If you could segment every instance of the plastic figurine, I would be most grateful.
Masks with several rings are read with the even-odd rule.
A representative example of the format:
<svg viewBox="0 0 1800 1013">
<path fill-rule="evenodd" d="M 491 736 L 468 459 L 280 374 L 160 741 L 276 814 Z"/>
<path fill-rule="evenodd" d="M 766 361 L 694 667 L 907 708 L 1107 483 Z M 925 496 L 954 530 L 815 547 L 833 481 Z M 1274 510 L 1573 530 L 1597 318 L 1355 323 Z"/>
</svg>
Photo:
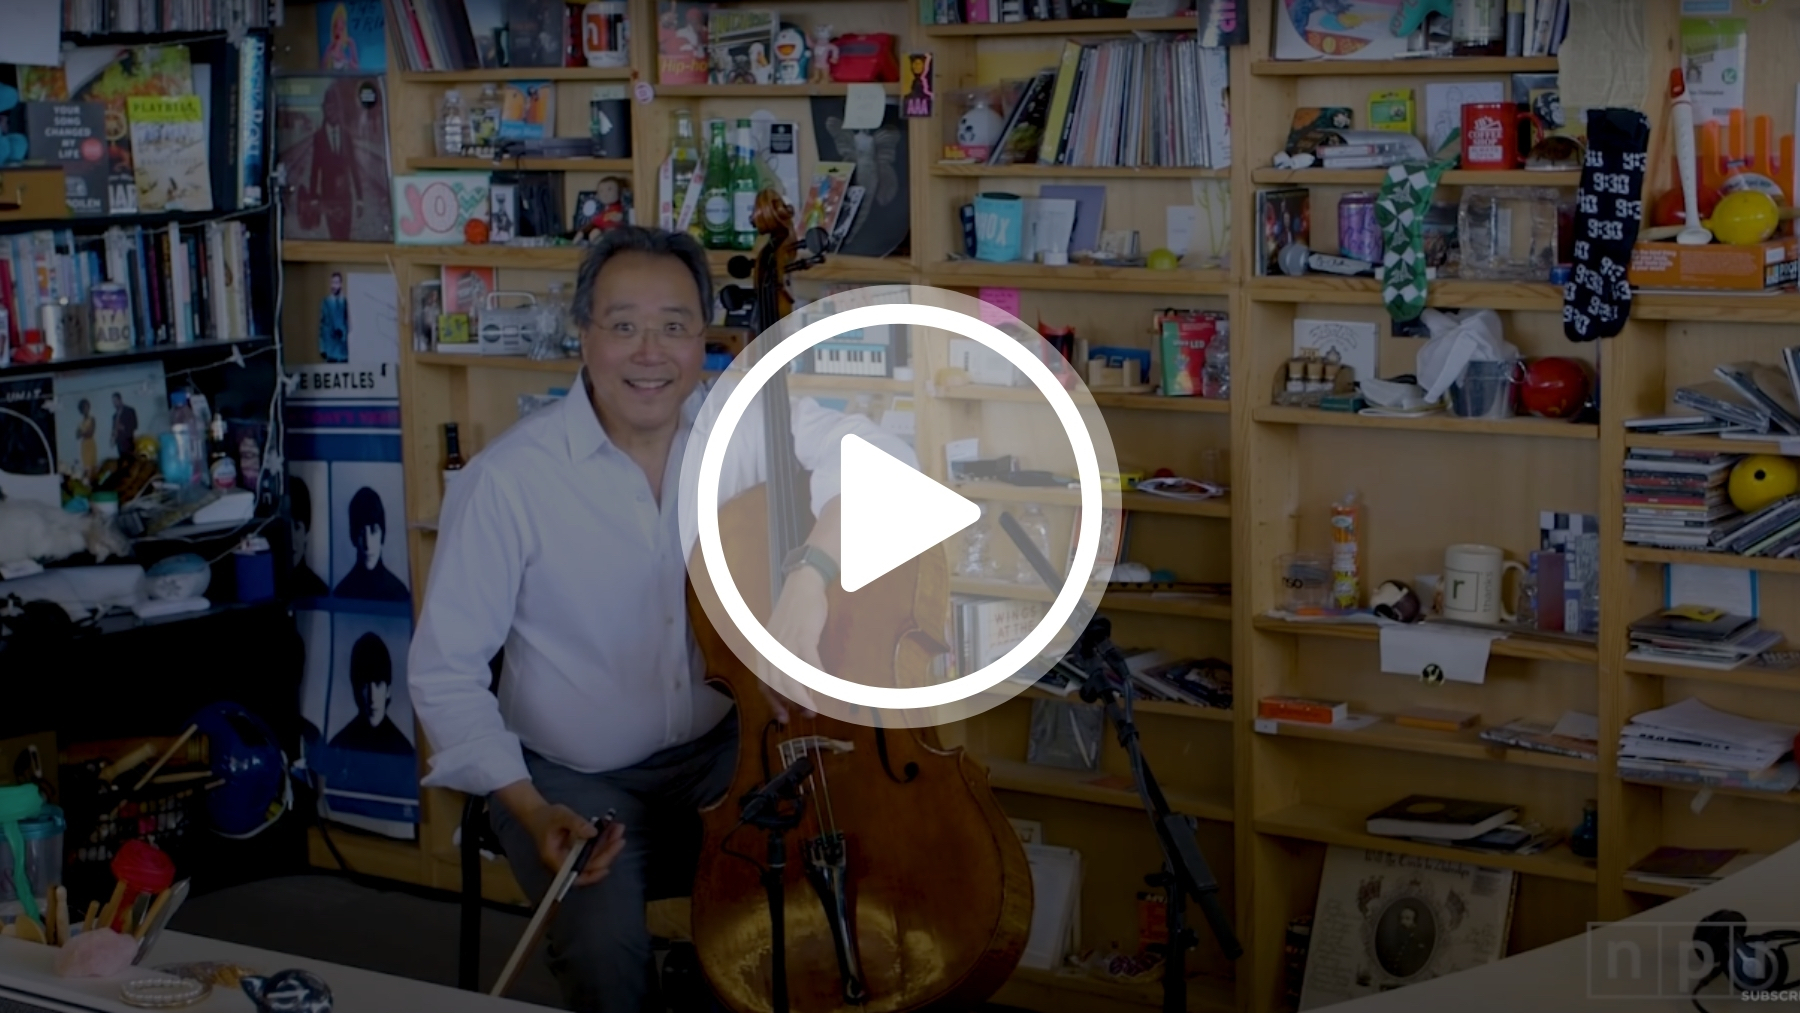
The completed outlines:
<svg viewBox="0 0 1800 1013">
<path fill-rule="evenodd" d="M 813 43 L 811 55 L 810 78 L 811 82 L 817 84 L 831 82 L 830 72 L 837 59 L 838 51 L 836 46 L 832 41 L 832 26 L 820 23 L 813 28 Z"/>
<path fill-rule="evenodd" d="M 809 47 L 804 32 L 795 24 L 783 23 L 775 38 L 774 46 L 775 60 L 774 83 L 790 85 L 807 83 Z"/>
<path fill-rule="evenodd" d="M 628 225 L 628 212 L 629 190 L 625 180 L 620 177 L 612 176 L 601 179 L 596 186 L 596 196 L 600 205 L 599 209 L 590 222 L 590 226 L 603 231 Z"/>
</svg>

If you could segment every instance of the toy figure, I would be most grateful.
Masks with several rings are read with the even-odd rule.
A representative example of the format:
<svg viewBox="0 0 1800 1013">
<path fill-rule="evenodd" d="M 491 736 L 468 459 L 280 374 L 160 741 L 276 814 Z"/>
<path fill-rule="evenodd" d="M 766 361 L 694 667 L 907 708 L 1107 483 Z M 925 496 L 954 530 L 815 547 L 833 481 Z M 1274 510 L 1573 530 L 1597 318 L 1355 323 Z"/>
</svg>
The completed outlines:
<svg viewBox="0 0 1800 1013">
<path fill-rule="evenodd" d="M 727 83 L 732 84 L 752 84 L 757 83 L 751 68 L 749 53 L 739 52 L 731 54 L 732 66 Z"/>
<path fill-rule="evenodd" d="M 766 48 L 762 42 L 751 43 L 750 50 L 750 61 L 751 73 L 755 84 L 770 84 L 773 78 L 773 68 Z"/>
<path fill-rule="evenodd" d="M 813 43 L 811 55 L 810 77 L 811 83 L 830 83 L 830 71 L 838 56 L 838 49 L 832 41 L 832 27 L 826 24 L 818 24 L 813 28 Z"/>
<path fill-rule="evenodd" d="M 590 221 L 590 227 L 603 231 L 621 227 L 628 224 L 628 212 L 629 191 L 625 179 L 615 176 L 610 176 L 599 180 L 595 193 L 600 208 Z"/>
<path fill-rule="evenodd" d="M 775 58 L 774 84 L 805 84 L 808 78 L 808 48 L 805 34 L 796 26 L 790 23 L 783 23 L 775 38 L 774 50 Z"/>
</svg>

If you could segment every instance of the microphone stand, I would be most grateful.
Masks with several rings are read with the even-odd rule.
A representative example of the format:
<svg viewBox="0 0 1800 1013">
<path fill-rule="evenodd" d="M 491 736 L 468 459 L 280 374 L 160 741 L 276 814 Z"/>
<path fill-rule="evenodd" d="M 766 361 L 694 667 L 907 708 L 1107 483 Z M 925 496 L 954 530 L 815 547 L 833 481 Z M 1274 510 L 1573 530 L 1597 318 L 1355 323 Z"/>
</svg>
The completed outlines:
<svg viewBox="0 0 1800 1013">
<path fill-rule="evenodd" d="M 1186 953 L 1198 944 L 1197 934 L 1186 925 L 1185 901 L 1191 897 L 1198 905 L 1226 958 L 1236 960 L 1244 950 L 1219 902 L 1219 886 L 1194 837 L 1198 824 L 1193 818 L 1172 811 L 1139 747 L 1140 735 L 1133 718 L 1134 693 L 1126 660 L 1110 639 L 1111 621 L 1097 615 L 1090 620 L 1073 653 L 1074 659 L 1059 659 L 1056 669 L 1079 681 L 1081 698 L 1088 703 L 1102 703 L 1131 765 L 1135 786 L 1153 825 L 1164 860 L 1163 871 L 1145 876 L 1147 884 L 1164 890 L 1166 935 L 1162 1010 L 1166 1013 L 1185 1013 L 1187 1006 Z M 1063 580 L 1010 513 L 1001 513 L 1000 526 L 1053 592 L 1062 588 Z"/>
<path fill-rule="evenodd" d="M 767 835 L 767 864 L 759 875 L 765 889 L 771 922 L 771 1013 L 789 1013 L 788 983 L 785 940 L 784 881 L 787 854 L 786 834 L 800 824 L 805 804 L 799 793 L 799 785 L 811 771 L 811 759 L 803 756 L 784 772 L 760 789 L 745 794 L 739 801 L 741 816 L 740 823 L 760 827 Z M 782 801 L 792 802 L 783 808 Z"/>
</svg>

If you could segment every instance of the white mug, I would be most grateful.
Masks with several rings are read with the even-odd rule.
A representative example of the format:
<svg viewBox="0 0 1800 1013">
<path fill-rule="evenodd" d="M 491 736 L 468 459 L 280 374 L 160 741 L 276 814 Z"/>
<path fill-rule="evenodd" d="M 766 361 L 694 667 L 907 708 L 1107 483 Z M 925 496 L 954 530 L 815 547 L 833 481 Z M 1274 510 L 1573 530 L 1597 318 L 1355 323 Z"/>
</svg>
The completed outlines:
<svg viewBox="0 0 1800 1013">
<path fill-rule="evenodd" d="M 1505 604 L 1503 592 L 1504 575 L 1507 571 L 1518 570 L 1521 587 L 1527 571 L 1522 563 L 1506 559 L 1502 549 L 1480 544 L 1455 544 L 1446 549 L 1443 575 L 1440 584 L 1442 595 L 1442 613 L 1445 618 L 1483 624 L 1517 621 L 1516 612 Z"/>
</svg>

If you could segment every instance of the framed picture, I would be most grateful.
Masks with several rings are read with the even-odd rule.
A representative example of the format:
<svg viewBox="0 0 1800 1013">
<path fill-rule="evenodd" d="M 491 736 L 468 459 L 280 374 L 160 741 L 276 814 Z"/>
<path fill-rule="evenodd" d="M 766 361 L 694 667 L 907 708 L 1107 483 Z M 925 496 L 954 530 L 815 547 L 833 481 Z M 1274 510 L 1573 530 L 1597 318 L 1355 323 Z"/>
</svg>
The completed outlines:
<svg viewBox="0 0 1800 1013">
<path fill-rule="evenodd" d="M 489 197 L 489 243 L 509 243 L 517 234 L 518 211 L 516 190 L 513 184 L 496 184 L 491 186 Z"/>
<path fill-rule="evenodd" d="M 490 212 L 490 185 L 487 173 L 432 172 L 397 175 L 394 179 L 395 242 L 404 245 L 453 245 L 466 243 L 470 222 L 478 220 L 487 226 Z"/>
</svg>

